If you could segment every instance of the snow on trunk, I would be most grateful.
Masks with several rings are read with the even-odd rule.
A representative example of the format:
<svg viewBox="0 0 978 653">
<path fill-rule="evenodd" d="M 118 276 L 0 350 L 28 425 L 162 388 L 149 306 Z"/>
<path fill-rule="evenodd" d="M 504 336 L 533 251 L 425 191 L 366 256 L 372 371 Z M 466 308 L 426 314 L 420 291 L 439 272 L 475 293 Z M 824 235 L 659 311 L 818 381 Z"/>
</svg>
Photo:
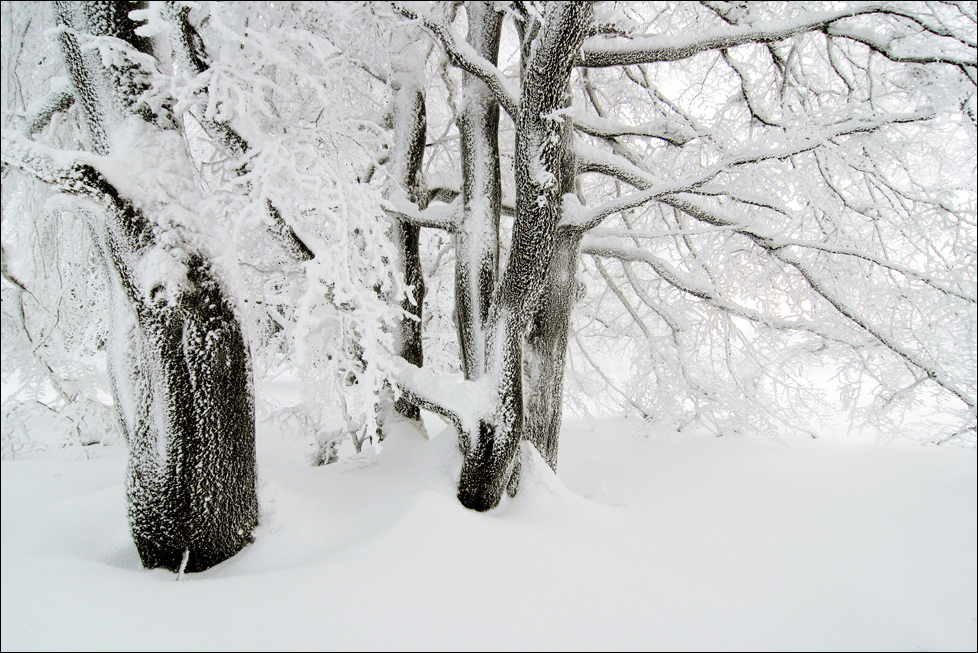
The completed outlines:
<svg viewBox="0 0 978 653">
<path fill-rule="evenodd" d="M 427 193 L 421 168 L 425 146 L 426 130 L 425 98 L 421 87 L 410 75 L 400 75 L 394 81 L 395 88 L 390 111 L 393 145 L 390 157 L 391 185 L 396 184 L 399 188 L 388 188 L 388 198 L 403 190 L 409 200 L 423 210 L 427 204 Z M 400 303 L 405 314 L 399 321 L 396 337 L 395 353 L 417 367 L 423 366 L 422 329 L 422 310 L 425 292 L 419 248 L 420 242 L 420 227 L 393 219 L 391 238 L 398 251 L 397 264 L 408 294 Z M 395 404 L 396 411 L 410 420 L 420 421 L 420 409 L 402 397 Z"/>
<path fill-rule="evenodd" d="M 525 414 L 524 438 L 533 444 L 552 469 L 556 470 L 559 434 L 562 416 L 563 382 L 571 310 L 580 292 L 576 272 L 579 255 L 581 233 L 569 230 L 562 230 L 557 232 L 557 244 L 547 275 L 545 289 L 527 334 L 523 354 L 523 371 Z M 568 178 L 573 185 L 574 176 L 572 172 Z"/>
<path fill-rule="evenodd" d="M 493 290 L 498 276 L 499 256 L 499 225 L 501 206 L 501 186 L 498 136 L 499 106 L 489 89 L 474 75 L 463 73 L 457 121 L 460 140 L 462 170 L 462 216 L 455 234 L 455 319 L 464 376 L 470 380 L 478 379 L 484 372 L 486 349 L 485 329 Z M 467 41 L 479 55 L 495 65 L 498 57 L 502 15 L 486 2 L 472 2 L 467 5 L 468 25 Z"/>
<path fill-rule="evenodd" d="M 115 399 L 131 452 L 127 494 L 132 534 L 144 566 L 199 572 L 230 557 L 248 543 L 258 520 L 254 440 L 254 417 L 249 350 L 233 306 L 211 259 L 190 234 L 206 232 L 206 222 L 194 213 L 199 202 L 180 136 L 148 124 L 173 125 L 169 115 L 155 115 L 139 98 L 147 87 L 145 67 L 152 64 L 147 40 L 137 38 L 126 7 L 112 3 L 57 3 L 59 37 L 75 97 L 82 107 L 95 156 L 81 154 L 73 161 L 46 156 L 42 147 L 27 149 L 35 161 L 43 160 L 52 176 L 44 180 L 97 202 L 102 213 L 90 224 L 115 287 L 116 320 L 111 370 Z"/>
<path fill-rule="evenodd" d="M 464 447 L 458 498 L 465 506 L 482 512 L 497 506 L 504 488 L 515 495 L 519 476 L 518 459 L 519 443 L 523 436 L 522 340 L 542 292 L 556 243 L 556 227 L 561 215 L 563 186 L 560 181 L 568 155 L 569 138 L 565 123 L 570 104 L 568 78 L 592 16 L 590 4 L 550 3 L 540 25 L 524 49 L 526 56 L 522 72 L 522 93 L 516 124 L 516 214 L 509 260 L 490 309 L 486 365 L 487 374 L 495 381 L 494 413 L 480 422 L 479 432 Z"/>
</svg>

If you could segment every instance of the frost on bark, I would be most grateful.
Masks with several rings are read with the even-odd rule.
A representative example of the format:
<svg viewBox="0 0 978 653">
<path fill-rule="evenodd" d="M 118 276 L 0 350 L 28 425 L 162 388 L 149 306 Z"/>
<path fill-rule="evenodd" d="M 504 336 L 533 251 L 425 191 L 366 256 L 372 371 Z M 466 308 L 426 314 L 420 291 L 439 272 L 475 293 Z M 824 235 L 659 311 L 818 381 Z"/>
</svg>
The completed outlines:
<svg viewBox="0 0 978 653">
<path fill-rule="evenodd" d="M 480 420 L 478 431 L 463 446 L 463 463 L 457 496 L 464 506 L 484 512 L 497 506 L 505 487 L 514 495 L 519 483 L 518 449 L 524 433 L 523 374 L 523 337 L 539 303 L 556 246 L 556 228 L 561 216 L 564 169 L 568 158 L 568 131 L 565 124 L 570 103 L 568 81 L 578 50 L 590 25 L 591 7 L 585 3 L 549 3 L 539 28 L 527 37 L 522 75 L 522 91 L 516 119 L 516 212 L 509 260 L 494 297 L 489 320 L 486 370 L 495 383 L 493 415 Z"/>
<path fill-rule="evenodd" d="M 419 85 L 405 78 L 393 80 L 395 88 L 389 117 L 393 133 L 393 147 L 389 158 L 391 181 L 399 187 L 397 192 L 403 191 L 409 200 L 423 210 L 427 205 L 427 193 L 421 168 L 423 160 L 426 134 L 426 118 L 424 94 Z M 420 227 L 394 218 L 391 235 L 398 252 L 397 266 L 407 290 L 407 295 L 400 303 L 405 314 L 399 321 L 395 353 L 410 363 L 419 367 L 423 366 L 422 327 L 422 312 L 425 290 L 420 254 Z M 401 397 L 394 406 L 397 412 L 411 420 L 420 420 L 420 408 Z"/>
<path fill-rule="evenodd" d="M 111 364 L 115 402 L 131 449 L 127 493 L 132 534 L 144 566 L 190 571 L 202 571 L 228 558 L 248 543 L 259 516 L 255 486 L 254 415 L 248 348 L 230 300 L 209 258 L 182 237 L 180 231 L 138 204 L 146 198 L 127 197 L 95 168 L 49 155 L 44 147 L 20 140 L 6 152 L 21 167 L 66 192 L 87 197 L 101 209 L 91 228 L 116 289 L 116 346 Z M 112 156 L 113 138 L 134 116 L 163 127 L 174 124 L 168 115 L 155 115 L 139 98 L 147 87 L 139 54 L 150 55 L 149 43 L 136 37 L 127 4 L 107 2 L 61 3 L 55 5 L 60 42 L 76 101 L 82 108 L 91 144 L 97 154 Z M 146 126 L 147 139 L 161 137 L 162 130 Z M 102 56 L 99 47 L 112 47 L 115 57 Z"/>
<path fill-rule="evenodd" d="M 175 306 L 153 306 L 137 299 L 131 361 L 140 372 L 130 376 L 129 391 L 133 411 L 126 416 L 126 431 L 131 453 L 128 488 L 129 516 L 134 539 L 144 566 L 179 570 L 186 554 L 185 571 L 201 571 L 227 559 L 251 541 L 251 532 L 259 520 L 255 488 L 254 412 L 248 351 L 235 315 L 207 261 L 194 256 L 188 262 L 188 289 Z"/>
<path fill-rule="evenodd" d="M 545 289 L 531 323 L 523 351 L 524 399 L 526 406 L 526 421 L 524 438 L 534 445 L 552 469 L 556 470 L 559 434 L 562 418 L 563 381 L 571 311 L 579 294 L 579 282 L 576 275 L 581 239 L 581 233 L 570 230 L 558 230 L 555 251 L 547 273 Z"/>
<path fill-rule="evenodd" d="M 469 381 L 478 378 L 484 373 L 486 336 L 485 329 L 493 290 L 498 276 L 499 254 L 499 225 L 501 205 L 501 186 L 498 135 L 499 105 L 489 89 L 474 75 L 464 72 L 456 123 L 459 131 L 462 172 L 462 215 L 454 235 L 456 256 L 455 279 L 455 318 L 464 375 Z M 468 23 L 467 41 L 477 53 L 493 64 L 497 62 L 503 14 L 486 2 L 472 2 L 467 5 Z"/>
<path fill-rule="evenodd" d="M 562 412 L 564 366 L 570 325 L 570 313 L 578 293 L 577 266 L 582 233 L 576 230 L 560 229 L 555 232 L 554 250 L 545 278 L 543 292 L 530 324 L 523 351 L 523 374 L 526 423 L 523 438 L 533 444 L 552 468 L 556 470 L 558 443 Z M 561 195 L 574 193 L 577 170 L 573 144 L 574 130 L 572 122 L 562 116 L 558 123 L 561 148 L 555 182 L 559 186 Z M 564 91 L 569 99 L 571 93 L 568 80 Z"/>
</svg>

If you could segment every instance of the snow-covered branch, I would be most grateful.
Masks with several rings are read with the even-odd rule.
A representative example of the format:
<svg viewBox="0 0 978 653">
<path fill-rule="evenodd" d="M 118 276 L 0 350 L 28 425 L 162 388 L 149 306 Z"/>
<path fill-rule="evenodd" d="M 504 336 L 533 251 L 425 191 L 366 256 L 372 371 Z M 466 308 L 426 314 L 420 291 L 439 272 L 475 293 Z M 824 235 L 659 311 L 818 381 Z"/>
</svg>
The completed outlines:
<svg viewBox="0 0 978 653">
<path fill-rule="evenodd" d="M 395 361 L 394 378 L 398 389 L 411 403 L 442 416 L 451 421 L 460 435 L 471 437 L 478 432 L 478 420 L 492 412 L 492 388 L 491 383 L 486 376 L 474 381 L 456 380 L 416 366 L 398 357 Z"/>
<path fill-rule="evenodd" d="M 19 133 L 9 130 L 4 130 L 2 136 L 2 159 L 4 163 L 21 169 L 65 193 L 86 197 L 101 206 L 119 201 L 118 192 L 96 169 L 73 154 L 42 145 L 28 139 Z"/>
<path fill-rule="evenodd" d="M 627 135 L 644 136 L 659 139 L 680 147 L 696 136 L 695 132 L 686 125 L 676 120 L 665 118 L 661 118 L 635 126 L 624 125 L 597 116 L 575 112 L 573 116 L 575 126 L 581 131 L 590 135 L 604 138 Z"/>
<path fill-rule="evenodd" d="M 208 71 L 202 39 L 189 19 L 190 7 L 172 0 L 161 3 L 159 17 L 168 28 L 172 55 L 178 69 L 191 78 L 202 75 Z M 234 160 L 240 161 L 246 157 L 251 149 L 249 143 L 228 121 L 210 118 L 204 112 L 196 111 L 195 118 L 206 133 Z M 314 255 L 310 248 L 287 221 L 280 211 L 270 200 L 266 199 L 266 210 L 271 221 L 270 230 L 296 261 L 310 261 Z M 237 169 L 239 175 L 247 174 L 246 164 Z M 149 14 L 153 10 L 138 10 Z M 199 93 L 206 96 L 206 89 Z"/>
<path fill-rule="evenodd" d="M 793 18 L 776 21 L 763 21 L 749 25 L 718 28 L 697 34 L 678 36 L 671 35 L 637 36 L 629 39 L 592 37 L 586 41 L 578 65 L 589 67 L 623 66 L 647 63 L 682 60 L 706 51 L 730 48 L 751 43 L 772 43 L 803 33 L 823 30 L 838 20 L 879 11 L 880 4 L 866 4 L 842 10 L 821 12 L 807 12 Z"/>
<path fill-rule="evenodd" d="M 28 108 L 26 114 L 26 122 L 23 133 L 28 137 L 42 130 L 51 120 L 56 113 L 67 111 L 74 103 L 75 99 L 67 79 L 63 78 L 56 78 L 52 83 L 50 92 Z"/>
<path fill-rule="evenodd" d="M 850 247 L 835 246 L 825 243 L 789 239 L 774 235 L 766 240 L 774 250 L 789 247 L 797 247 L 858 258 L 868 261 L 876 265 L 899 273 L 911 279 L 923 282 L 945 294 L 959 298 L 974 304 L 978 301 L 975 294 L 947 286 L 945 282 L 928 275 L 861 250 Z M 747 229 L 740 232 L 746 233 Z"/>
<path fill-rule="evenodd" d="M 647 264 L 656 272 L 658 276 L 677 289 L 702 300 L 728 314 L 746 319 L 761 325 L 780 330 L 805 331 L 829 340 L 853 344 L 851 338 L 824 328 L 808 320 L 801 319 L 787 320 L 759 312 L 739 305 L 723 296 L 720 292 L 708 279 L 696 278 L 680 272 L 668 262 L 645 249 L 625 244 L 620 239 L 596 236 L 588 234 L 582 240 L 582 253 L 597 257 L 611 258 L 627 262 L 639 262 Z"/>
<path fill-rule="evenodd" d="M 385 205 L 385 209 L 391 217 L 414 226 L 439 229 L 452 233 L 456 232 L 461 206 L 461 195 L 457 195 L 449 204 L 432 204 L 422 210 L 406 196 L 403 190 L 395 186 L 390 191 L 392 195 Z"/>
<path fill-rule="evenodd" d="M 892 46 L 892 39 L 884 38 L 870 30 L 842 25 L 832 25 L 825 32 L 830 36 L 844 38 L 863 44 L 892 61 L 900 63 L 914 63 L 918 64 L 941 63 L 949 64 L 965 70 L 971 69 L 972 75 L 978 64 L 974 51 L 969 58 L 948 54 L 943 52 L 930 54 L 912 53 L 900 53 Z M 971 46 L 972 51 L 975 46 Z"/>
<path fill-rule="evenodd" d="M 875 131 L 886 125 L 924 121 L 933 117 L 933 112 L 928 110 L 896 115 L 886 114 L 853 118 L 825 126 L 813 134 L 797 130 L 789 143 L 749 147 L 728 155 L 715 164 L 684 180 L 668 181 L 657 178 L 626 160 L 602 154 L 597 148 L 583 147 L 578 150 L 581 171 L 600 172 L 614 176 L 642 190 L 624 195 L 594 208 L 584 209 L 569 202 L 560 227 L 586 231 L 598 226 L 605 218 L 616 213 L 637 207 L 670 194 L 691 191 L 715 178 L 721 173 L 736 167 L 771 160 L 784 160 L 801 153 L 815 149 L 840 136 Z"/>
</svg>

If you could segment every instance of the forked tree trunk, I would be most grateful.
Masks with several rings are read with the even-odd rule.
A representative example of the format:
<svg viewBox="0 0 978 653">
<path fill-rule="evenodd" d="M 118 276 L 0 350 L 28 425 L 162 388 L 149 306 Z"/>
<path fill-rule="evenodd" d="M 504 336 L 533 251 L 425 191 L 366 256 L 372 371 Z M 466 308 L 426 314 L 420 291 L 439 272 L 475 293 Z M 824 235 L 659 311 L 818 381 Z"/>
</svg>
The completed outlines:
<svg viewBox="0 0 978 653">
<path fill-rule="evenodd" d="M 591 6 L 587 3 L 553 3 L 547 5 L 543 24 L 532 38 L 536 41 L 523 51 L 527 54 L 522 71 L 522 91 L 516 124 L 516 212 L 509 261 L 493 299 L 487 333 L 486 373 L 494 380 L 494 413 L 480 422 L 479 430 L 464 447 L 458 498 L 464 506 L 482 511 L 496 507 L 505 488 L 513 495 L 518 486 L 519 460 L 517 454 L 524 431 L 522 349 L 525 332 L 537 308 L 556 246 L 556 227 L 562 213 L 563 176 L 569 153 L 569 127 L 565 113 L 570 104 L 568 78 L 590 22 Z"/>
<path fill-rule="evenodd" d="M 177 247 L 157 241 L 160 228 L 154 216 L 145 214 L 94 169 L 75 163 L 60 169 L 40 164 L 44 150 L 25 147 L 24 167 L 66 191 L 85 195 L 102 206 L 103 217 L 92 229 L 115 287 L 116 315 L 112 367 L 116 405 L 131 449 L 127 491 L 131 531 L 144 566 L 200 572 L 230 557 L 249 542 L 259 517 L 255 481 L 254 411 L 248 347 L 229 298 L 207 257 L 183 241 Z M 92 37 L 114 37 L 145 54 L 151 54 L 147 41 L 137 38 L 127 12 L 136 7 L 112 2 L 59 2 L 55 9 L 62 49 L 76 101 L 82 108 L 92 146 L 97 154 L 110 155 L 113 133 L 134 116 L 161 124 L 172 123 L 172 117 L 152 114 L 137 101 L 143 86 L 138 65 L 122 56 L 105 67 L 97 49 L 85 54 L 78 41 Z M 175 286 L 162 274 L 158 285 L 146 283 L 162 260 L 180 266 L 184 273 Z"/>
</svg>

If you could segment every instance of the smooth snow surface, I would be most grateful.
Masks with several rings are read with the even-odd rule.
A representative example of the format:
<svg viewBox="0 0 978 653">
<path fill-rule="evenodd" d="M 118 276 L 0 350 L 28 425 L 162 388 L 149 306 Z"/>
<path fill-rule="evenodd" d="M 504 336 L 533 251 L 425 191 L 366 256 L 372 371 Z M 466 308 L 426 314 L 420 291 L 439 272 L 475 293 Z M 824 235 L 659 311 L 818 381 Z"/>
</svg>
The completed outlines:
<svg viewBox="0 0 978 653">
<path fill-rule="evenodd" d="M 573 421 L 562 432 L 559 481 L 533 451 L 524 451 L 524 476 L 519 495 L 488 515 L 467 511 L 456 502 L 454 482 L 460 462 L 450 431 L 428 441 L 406 427 L 390 435 L 381 452 L 314 469 L 304 459 L 312 448 L 264 428 L 258 434 L 263 519 L 255 543 L 232 559 L 202 574 L 187 574 L 180 583 L 171 572 L 142 570 L 126 524 L 124 447 L 100 448 L 89 458 L 69 459 L 56 448 L 2 464 L 2 650 L 291 649 L 523 649 L 976 650 L 976 450 L 951 447 L 859 444 L 836 440 L 794 440 L 781 444 L 756 439 L 651 433 L 638 420 L 606 419 L 594 425 Z"/>
</svg>

